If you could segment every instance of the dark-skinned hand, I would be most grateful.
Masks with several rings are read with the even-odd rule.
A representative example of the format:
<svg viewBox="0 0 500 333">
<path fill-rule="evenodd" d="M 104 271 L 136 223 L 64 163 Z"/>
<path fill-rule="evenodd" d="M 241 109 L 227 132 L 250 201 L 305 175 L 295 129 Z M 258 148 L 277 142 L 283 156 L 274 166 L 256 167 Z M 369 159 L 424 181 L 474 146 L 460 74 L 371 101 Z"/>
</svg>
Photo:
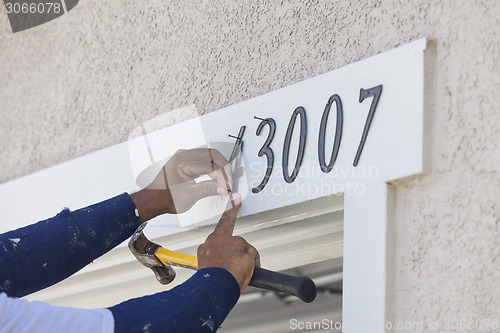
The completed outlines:
<svg viewBox="0 0 500 333">
<path fill-rule="evenodd" d="M 233 236 L 234 227 L 238 212 L 241 206 L 241 200 L 239 194 L 233 193 L 226 209 L 212 233 L 207 238 L 205 242 L 198 247 L 198 268 L 219 267 L 223 268 L 230 272 L 236 279 L 242 292 L 250 281 L 255 267 L 260 267 L 259 253 L 253 246 L 248 243 L 240 236 Z"/>
<path fill-rule="evenodd" d="M 227 194 L 231 186 L 231 166 L 222 154 L 216 149 L 199 148 L 190 150 L 178 150 L 163 167 L 150 185 L 144 189 L 131 195 L 143 222 L 162 214 L 168 213 L 175 214 L 186 212 L 200 199 L 210 196 Z M 207 175 L 212 179 L 198 182 L 194 180 L 203 175 Z"/>
</svg>

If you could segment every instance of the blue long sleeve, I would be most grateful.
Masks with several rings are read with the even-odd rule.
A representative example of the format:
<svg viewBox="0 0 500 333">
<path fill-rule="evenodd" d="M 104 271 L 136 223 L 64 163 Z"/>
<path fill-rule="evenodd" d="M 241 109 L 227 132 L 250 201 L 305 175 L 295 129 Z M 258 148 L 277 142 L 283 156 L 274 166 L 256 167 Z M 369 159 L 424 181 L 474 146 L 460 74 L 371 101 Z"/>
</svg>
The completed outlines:
<svg viewBox="0 0 500 333">
<path fill-rule="evenodd" d="M 152 333 L 158 332 L 165 333 L 173 332 L 177 333 L 186 332 L 190 333 L 203 332 L 215 332 L 219 327 L 238 300 L 240 295 L 240 288 L 235 278 L 226 270 L 222 268 L 205 268 L 197 272 L 184 283 L 168 291 L 144 297 L 129 300 L 110 308 L 115 321 L 115 333 L 147 332 Z"/>
<path fill-rule="evenodd" d="M 73 274 L 95 259 L 130 237 L 141 222 L 135 212 L 137 207 L 127 193 L 99 203 L 73 212 L 66 209 L 53 218 L 0 235 L 0 292 L 4 292 L 10 297 L 20 297 L 52 285 Z M 94 324 L 100 327 L 107 327 L 107 313 L 111 313 L 113 318 L 110 325 L 114 324 L 114 331 L 120 333 L 145 332 L 212 332 L 217 330 L 239 298 L 240 290 L 236 280 L 227 270 L 220 268 L 206 268 L 195 273 L 188 281 L 168 291 L 127 301 L 110 308 L 102 310 L 102 316 L 87 324 Z M 29 318 L 37 318 L 44 321 L 61 323 L 60 317 L 68 319 L 72 315 L 79 315 L 67 309 L 48 306 L 41 312 L 30 314 L 32 307 L 25 309 Z M 8 306 L 7 301 L 18 304 L 24 300 L 12 299 L 4 299 L 4 306 Z M 88 312 L 80 315 L 95 316 L 93 310 L 79 310 Z M 22 321 L 15 324 L 23 325 Z"/>
<path fill-rule="evenodd" d="M 5 233 L 0 235 L 0 292 L 4 292 L 11 297 L 21 297 L 52 285 L 68 277 L 128 238 L 141 223 L 139 218 L 135 213 L 135 204 L 127 193 L 105 201 L 73 212 L 66 209 L 54 217 L 29 226 Z"/>
</svg>

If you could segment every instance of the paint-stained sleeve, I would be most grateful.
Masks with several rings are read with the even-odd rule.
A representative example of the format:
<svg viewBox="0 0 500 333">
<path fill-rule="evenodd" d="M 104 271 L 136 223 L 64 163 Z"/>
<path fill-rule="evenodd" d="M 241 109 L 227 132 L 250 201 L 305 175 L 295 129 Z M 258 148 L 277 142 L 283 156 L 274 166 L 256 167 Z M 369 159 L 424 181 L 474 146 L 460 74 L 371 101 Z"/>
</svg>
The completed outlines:
<svg viewBox="0 0 500 333">
<path fill-rule="evenodd" d="M 173 332 L 177 333 L 184 332 L 194 333 L 201 332 L 215 332 L 219 327 L 239 299 L 240 289 L 238 282 L 228 271 L 222 268 L 206 268 L 200 270 L 184 283 L 171 290 L 144 297 L 129 300 L 110 308 L 115 322 L 115 333 L 147 332 L 152 333 L 158 332 L 165 333 Z"/>
<path fill-rule="evenodd" d="M 5 233 L 0 235 L 0 292 L 4 292 L 11 297 L 20 297 L 42 289 L 54 284 L 68 277 L 128 238 L 141 223 L 139 217 L 135 214 L 136 206 L 127 193 L 118 196 L 94 205 L 71 212 L 67 208 L 54 217 L 29 226 Z"/>
</svg>

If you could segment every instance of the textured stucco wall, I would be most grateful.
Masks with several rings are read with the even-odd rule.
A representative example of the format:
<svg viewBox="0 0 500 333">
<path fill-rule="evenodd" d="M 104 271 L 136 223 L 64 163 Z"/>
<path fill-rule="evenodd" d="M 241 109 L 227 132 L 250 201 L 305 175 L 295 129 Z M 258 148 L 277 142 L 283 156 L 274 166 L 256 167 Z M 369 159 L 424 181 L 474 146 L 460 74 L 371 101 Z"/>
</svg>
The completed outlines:
<svg viewBox="0 0 500 333">
<path fill-rule="evenodd" d="M 0 139 L 0 181 L 5 181 L 126 140 L 129 132 L 138 124 L 171 109 L 194 104 L 203 114 L 322 73 L 424 36 L 436 37 L 434 88 L 428 98 L 432 99 L 431 126 L 427 134 L 431 141 L 431 174 L 395 183 L 396 210 L 394 272 L 392 288 L 395 320 L 428 322 L 433 320 L 499 318 L 500 300 L 500 177 L 497 169 L 500 164 L 500 93 L 500 27 L 500 5 L 496 0 L 414 1 L 200 1 L 196 4 L 184 1 L 108 1 L 84 0 L 68 14 L 50 23 L 12 35 L 4 10 L 0 14 Z"/>
</svg>

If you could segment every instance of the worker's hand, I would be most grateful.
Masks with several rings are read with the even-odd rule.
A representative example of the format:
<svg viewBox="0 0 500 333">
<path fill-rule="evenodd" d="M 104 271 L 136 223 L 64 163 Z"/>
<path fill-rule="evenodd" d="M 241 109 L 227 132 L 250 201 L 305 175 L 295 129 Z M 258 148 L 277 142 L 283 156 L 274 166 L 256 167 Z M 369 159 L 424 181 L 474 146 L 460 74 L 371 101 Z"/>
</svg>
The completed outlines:
<svg viewBox="0 0 500 333">
<path fill-rule="evenodd" d="M 165 213 L 181 213 L 190 209 L 198 200 L 208 196 L 227 194 L 232 184 L 230 164 L 218 150 L 201 148 L 189 150 L 178 150 L 160 171 L 152 183 L 144 189 L 131 195 L 138 209 L 143 222 Z M 195 179 L 203 175 L 207 175 L 212 179 L 196 182 Z"/>
<path fill-rule="evenodd" d="M 259 253 L 253 246 L 248 243 L 241 237 L 232 235 L 237 215 L 241 205 L 241 200 L 239 194 L 232 194 L 231 199 L 226 210 L 217 224 L 213 233 L 208 236 L 205 242 L 199 246 L 197 252 L 199 269 L 210 267 L 220 267 L 225 269 L 231 273 L 237 281 L 242 291 L 244 290 L 250 281 L 255 267 L 260 267 Z"/>
</svg>

